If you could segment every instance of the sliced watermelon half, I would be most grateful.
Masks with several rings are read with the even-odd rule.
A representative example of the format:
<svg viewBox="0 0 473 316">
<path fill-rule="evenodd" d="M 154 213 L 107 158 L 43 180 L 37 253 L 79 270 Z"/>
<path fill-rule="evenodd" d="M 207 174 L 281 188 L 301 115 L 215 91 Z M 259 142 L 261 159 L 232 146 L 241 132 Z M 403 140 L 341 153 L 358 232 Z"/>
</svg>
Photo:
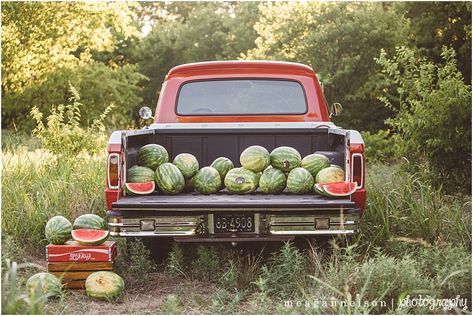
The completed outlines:
<svg viewBox="0 0 473 316">
<path fill-rule="evenodd" d="M 107 230 L 89 229 L 75 229 L 77 230 L 72 230 L 71 234 L 73 239 L 81 245 L 89 246 L 100 245 L 105 242 L 108 238 L 109 236 L 109 231 Z"/>
<path fill-rule="evenodd" d="M 129 194 L 140 195 L 144 195 L 151 194 L 155 189 L 155 182 L 153 181 L 148 181 L 150 182 L 136 183 L 125 183 L 125 192 Z"/>
<path fill-rule="evenodd" d="M 323 191 L 327 194 L 331 196 L 337 197 L 341 197 L 348 196 L 352 194 L 356 191 L 357 183 L 355 182 L 341 182 L 337 183 L 323 184 L 322 187 Z"/>
</svg>

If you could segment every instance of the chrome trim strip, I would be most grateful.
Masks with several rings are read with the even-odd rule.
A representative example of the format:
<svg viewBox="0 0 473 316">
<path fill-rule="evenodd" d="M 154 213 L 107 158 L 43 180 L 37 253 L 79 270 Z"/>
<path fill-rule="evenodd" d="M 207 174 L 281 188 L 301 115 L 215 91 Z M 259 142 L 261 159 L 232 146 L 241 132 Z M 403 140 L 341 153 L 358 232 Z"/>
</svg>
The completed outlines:
<svg viewBox="0 0 473 316">
<path fill-rule="evenodd" d="M 246 208 L 238 209 L 240 208 L 234 208 L 230 209 L 226 208 L 217 208 L 211 207 L 210 211 L 226 211 L 230 212 L 247 211 L 257 211 L 260 213 L 270 212 L 301 211 L 335 211 L 333 210 L 342 211 L 350 210 L 354 208 L 353 206 L 349 206 L 345 208 L 341 207 L 337 207 L 329 208 L 331 207 L 326 207 L 318 209 L 313 209 L 289 208 L 267 208 L 269 209 L 261 208 L 254 208 L 250 209 Z M 178 210 L 175 208 L 170 209 L 166 208 L 158 208 L 136 207 L 131 208 L 112 208 L 112 211 L 165 211 L 179 212 L 179 210 L 190 211 L 196 211 L 203 212 L 201 211 L 209 212 L 209 209 L 210 208 L 183 208 Z"/>
<path fill-rule="evenodd" d="M 329 230 L 299 231 L 276 231 L 270 230 L 270 234 L 277 235 L 326 235 L 347 234 L 351 234 L 355 233 L 356 230 Z"/>
<path fill-rule="evenodd" d="M 110 236 L 117 237 L 157 237 L 155 236 L 162 237 L 169 237 L 190 236 L 195 236 L 194 230 L 193 230 L 189 232 L 152 232 L 151 231 L 147 232 L 110 232 Z"/>
</svg>

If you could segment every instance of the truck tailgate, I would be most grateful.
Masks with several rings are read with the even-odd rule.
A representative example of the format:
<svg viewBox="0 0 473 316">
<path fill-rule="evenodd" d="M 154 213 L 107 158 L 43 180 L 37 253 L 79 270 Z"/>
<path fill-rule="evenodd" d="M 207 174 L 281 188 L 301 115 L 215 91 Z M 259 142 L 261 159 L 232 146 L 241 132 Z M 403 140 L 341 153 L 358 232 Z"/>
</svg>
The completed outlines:
<svg viewBox="0 0 473 316">
<path fill-rule="evenodd" d="M 211 212 L 217 210 L 265 210 L 269 211 L 306 210 L 336 210 L 354 208 L 354 203 L 348 198 L 335 199 L 312 194 L 302 195 L 297 195 L 286 193 L 274 195 L 270 194 L 261 194 L 239 195 L 229 194 L 225 192 L 209 195 L 204 195 L 194 192 L 175 195 L 162 195 L 132 196 L 124 197 L 112 204 L 112 211 L 131 210 L 151 210 L 174 211 L 178 210 L 207 212 Z"/>
</svg>

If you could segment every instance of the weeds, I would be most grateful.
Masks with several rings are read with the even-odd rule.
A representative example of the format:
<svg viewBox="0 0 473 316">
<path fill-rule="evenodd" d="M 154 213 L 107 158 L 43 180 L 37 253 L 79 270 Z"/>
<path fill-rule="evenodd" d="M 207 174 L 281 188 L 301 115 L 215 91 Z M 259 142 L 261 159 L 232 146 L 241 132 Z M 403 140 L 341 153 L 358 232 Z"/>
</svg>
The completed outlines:
<svg viewBox="0 0 473 316">
<path fill-rule="evenodd" d="M 167 296 L 166 297 L 163 303 L 163 307 L 162 312 L 163 314 L 172 315 L 183 314 L 183 310 L 181 305 L 181 301 L 177 295 L 171 294 Z"/>
<path fill-rule="evenodd" d="M 217 281 L 220 277 L 221 266 L 220 261 L 219 255 L 216 248 L 211 246 L 207 246 L 199 245 L 197 249 L 197 253 L 196 257 L 191 264 L 192 276 L 197 279 L 202 280 Z"/>
<path fill-rule="evenodd" d="M 156 270 L 156 265 L 152 259 L 151 254 L 148 248 L 147 249 L 140 239 L 134 239 L 130 244 L 129 251 L 129 255 L 130 263 L 128 271 L 133 283 L 143 286 L 149 284 L 149 279 L 148 275 Z"/>
<path fill-rule="evenodd" d="M 185 269 L 184 254 L 181 245 L 178 243 L 174 243 L 168 257 L 165 270 L 167 274 L 171 275 L 172 276 L 186 276 Z"/>
</svg>

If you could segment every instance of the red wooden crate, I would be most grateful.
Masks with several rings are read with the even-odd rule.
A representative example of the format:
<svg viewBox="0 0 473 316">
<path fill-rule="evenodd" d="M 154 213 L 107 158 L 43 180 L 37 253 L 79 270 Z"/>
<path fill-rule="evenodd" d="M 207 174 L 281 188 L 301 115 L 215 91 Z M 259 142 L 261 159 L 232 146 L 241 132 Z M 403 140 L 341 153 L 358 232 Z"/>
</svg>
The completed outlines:
<svg viewBox="0 0 473 316">
<path fill-rule="evenodd" d="M 98 246 L 82 246 L 74 241 L 69 241 L 62 245 L 53 245 L 51 244 L 46 247 L 46 260 L 49 262 L 88 262 L 92 261 L 101 262 L 113 262 L 117 254 L 116 243 L 115 241 L 107 241 L 103 244 Z"/>
</svg>

